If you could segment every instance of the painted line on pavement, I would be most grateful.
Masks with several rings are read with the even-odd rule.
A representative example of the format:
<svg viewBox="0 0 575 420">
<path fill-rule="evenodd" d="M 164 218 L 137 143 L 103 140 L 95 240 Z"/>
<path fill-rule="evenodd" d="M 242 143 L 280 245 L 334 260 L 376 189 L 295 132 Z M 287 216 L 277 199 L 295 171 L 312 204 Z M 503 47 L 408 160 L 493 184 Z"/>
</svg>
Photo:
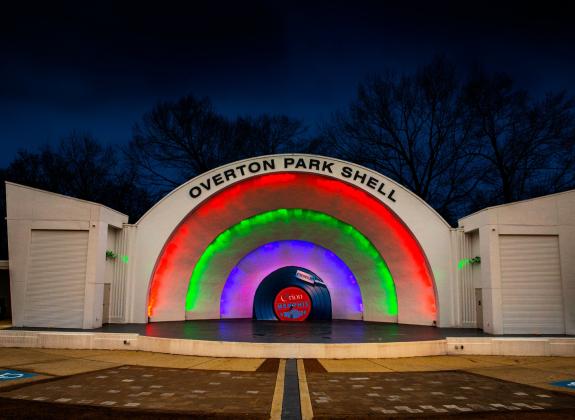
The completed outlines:
<svg viewBox="0 0 575 420">
<path fill-rule="evenodd" d="M 282 413 L 282 408 L 284 392 L 285 370 L 286 363 L 285 359 L 281 359 L 279 363 L 279 367 L 278 369 L 275 388 L 273 397 L 271 410 L 270 417 L 271 420 L 280 420 Z"/>
<path fill-rule="evenodd" d="M 297 361 L 298 383 L 299 381 L 300 400 L 301 412 L 302 420 L 311 420 L 313 417 L 313 411 L 309 391 L 307 382 L 305 368 L 303 359 L 298 359 Z"/>
</svg>

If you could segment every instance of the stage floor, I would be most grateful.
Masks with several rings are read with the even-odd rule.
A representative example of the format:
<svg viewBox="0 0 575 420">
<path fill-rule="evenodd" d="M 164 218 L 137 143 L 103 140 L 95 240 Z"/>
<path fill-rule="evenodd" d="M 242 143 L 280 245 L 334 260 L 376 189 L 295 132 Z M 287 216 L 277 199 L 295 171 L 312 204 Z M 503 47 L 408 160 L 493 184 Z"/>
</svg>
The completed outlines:
<svg viewBox="0 0 575 420">
<path fill-rule="evenodd" d="M 444 328 L 400 324 L 341 320 L 292 323 L 269 321 L 257 321 L 249 319 L 230 319 L 228 320 L 206 320 L 150 323 L 146 324 L 109 324 L 94 330 L 74 330 L 31 328 L 12 328 L 15 329 L 41 331 L 83 331 L 113 333 L 136 333 L 144 336 L 181 339 L 235 342 L 270 343 L 378 343 L 439 340 L 449 337 L 491 337 L 478 329 Z"/>
</svg>

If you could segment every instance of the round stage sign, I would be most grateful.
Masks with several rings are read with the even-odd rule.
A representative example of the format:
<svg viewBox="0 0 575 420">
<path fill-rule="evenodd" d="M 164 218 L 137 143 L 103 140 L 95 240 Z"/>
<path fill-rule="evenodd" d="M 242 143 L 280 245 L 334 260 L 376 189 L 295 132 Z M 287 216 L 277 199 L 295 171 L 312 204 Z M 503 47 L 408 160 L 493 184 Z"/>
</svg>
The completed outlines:
<svg viewBox="0 0 575 420">
<path fill-rule="evenodd" d="M 311 300 L 308 294 L 301 288 L 292 286 L 282 289 L 276 296 L 274 302 L 274 312 L 280 321 L 299 322 L 303 321 L 308 318 L 311 311 Z"/>
</svg>

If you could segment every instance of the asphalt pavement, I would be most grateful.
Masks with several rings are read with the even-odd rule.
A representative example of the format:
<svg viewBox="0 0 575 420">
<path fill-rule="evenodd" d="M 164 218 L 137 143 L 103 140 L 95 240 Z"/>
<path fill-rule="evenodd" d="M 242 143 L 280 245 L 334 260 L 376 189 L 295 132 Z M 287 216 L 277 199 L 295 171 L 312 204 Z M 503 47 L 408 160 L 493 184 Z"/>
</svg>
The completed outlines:
<svg viewBox="0 0 575 420">
<path fill-rule="evenodd" d="M 443 356 L 390 359 L 309 359 L 301 360 L 212 358 L 129 351 L 35 349 L 24 348 L 0 348 L 0 418 L 244 418 L 272 418 L 276 419 L 405 417 L 442 418 L 446 416 L 463 416 L 467 418 L 575 418 L 575 358 L 553 357 Z"/>
</svg>

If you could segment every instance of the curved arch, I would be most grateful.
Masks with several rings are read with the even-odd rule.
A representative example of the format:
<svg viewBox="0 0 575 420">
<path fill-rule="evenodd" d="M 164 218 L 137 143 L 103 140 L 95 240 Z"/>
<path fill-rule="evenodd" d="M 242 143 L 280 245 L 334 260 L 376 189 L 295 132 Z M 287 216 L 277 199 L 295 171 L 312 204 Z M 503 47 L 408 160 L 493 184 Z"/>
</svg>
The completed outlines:
<svg viewBox="0 0 575 420">
<path fill-rule="evenodd" d="M 279 207 L 301 207 L 329 214 L 346 223 L 356 227 L 366 235 L 385 259 L 394 275 L 398 297 L 401 305 L 405 305 L 406 311 L 399 311 L 399 322 L 430 325 L 438 318 L 433 277 L 426 258 L 417 240 L 400 218 L 377 198 L 344 181 L 313 174 L 301 173 L 274 173 L 250 178 L 236 183 L 203 202 L 185 217 L 173 232 L 156 261 L 149 296 L 149 313 L 152 320 L 171 320 L 184 319 L 184 305 L 176 303 L 186 294 L 185 281 L 203 251 L 216 235 L 242 219 Z M 432 252 L 450 252 L 443 233 L 434 230 L 437 226 L 427 221 L 429 234 L 434 235 L 436 242 Z M 418 210 L 409 208 L 406 212 Z M 165 223 L 158 219 L 157 224 Z"/>
<path fill-rule="evenodd" d="M 317 274 L 324 282 L 330 291 L 332 304 L 332 315 L 334 319 L 344 319 L 359 320 L 363 319 L 363 304 L 361 291 L 353 273 L 343 260 L 330 250 L 314 243 L 300 240 L 284 240 L 267 243 L 251 251 L 242 258 L 231 271 L 224 285 L 220 300 L 220 318 L 251 318 L 254 294 L 261 280 L 274 271 L 285 266 L 300 266 L 308 269 Z"/>
<path fill-rule="evenodd" d="M 207 247 L 195 266 L 189 284 L 186 302 L 186 319 L 220 318 L 220 299 L 225 281 L 233 268 L 248 252 L 275 239 L 284 240 L 296 239 L 314 243 L 331 250 L 347 264 L 355 276 L 363 292 L 364 320 L 397 322 L 397 299 L 393 278 L 383 258 L 367 238 L 352 226 L 323 213 L 301 209 L 277 209 L 254 216 L 240 222 L 223 232 Z"/>
</svg>

